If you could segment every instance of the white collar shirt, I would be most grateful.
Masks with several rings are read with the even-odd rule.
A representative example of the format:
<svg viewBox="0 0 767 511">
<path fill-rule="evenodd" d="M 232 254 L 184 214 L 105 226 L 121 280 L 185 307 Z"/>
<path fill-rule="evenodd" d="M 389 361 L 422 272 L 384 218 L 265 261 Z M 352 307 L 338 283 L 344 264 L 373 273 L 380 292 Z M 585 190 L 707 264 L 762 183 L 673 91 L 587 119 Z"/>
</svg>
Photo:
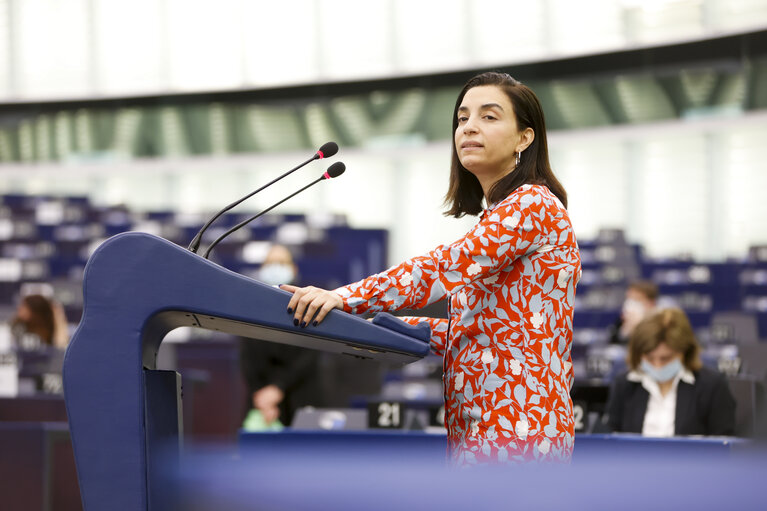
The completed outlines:
<svg viewBox="0 0 767 511">
<path fill-rule="evenodd" d="M 639 382 L 648 393 L 649 397 L 643 423 L 642 434 L 646 436 L 659 437 L 674 437 L 677 394 L 678 385 L 680 381 L 690 384 L 695 384 L 695 376 L 684 367 L 673 379 L 671 390 L 665 396 L 661 394 L 660 388 L 658 383 L 640 370 L 634 370 L 628 373 L 627 377 L 629 381 Z"/>
</svg>

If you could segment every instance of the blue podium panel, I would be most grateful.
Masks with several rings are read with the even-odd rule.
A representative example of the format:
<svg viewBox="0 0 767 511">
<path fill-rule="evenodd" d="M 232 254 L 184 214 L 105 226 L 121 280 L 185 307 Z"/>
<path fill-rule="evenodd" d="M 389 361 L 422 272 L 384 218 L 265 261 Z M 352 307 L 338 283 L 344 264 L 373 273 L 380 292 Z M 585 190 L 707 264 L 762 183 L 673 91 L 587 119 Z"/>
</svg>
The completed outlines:
<svg viewBox="0 0 767 511">
<path fill-rule="evenodd" d="M 63 370 L 65 398 L 83 501 L 86 510 L 150 509 L 147 498 L 147 435 L 145 409 L 144 370 L 155 370 L 158 347 L 165 335 L 175 327 L 190 326 L 225 332 L 246 337 L 401 363 L 415 361 L 428 353 L 429 344 L 335 310 L 317 327 L 297 328 L 286 310 L 290 294 L 225 269 L 168 241 L 145 233 L 132 232 L 118 235 L 104 242 L 92 255 L 86 267 L 83 285 L 84 310 L 82 320 L 67 349 Z"/>
</svg>

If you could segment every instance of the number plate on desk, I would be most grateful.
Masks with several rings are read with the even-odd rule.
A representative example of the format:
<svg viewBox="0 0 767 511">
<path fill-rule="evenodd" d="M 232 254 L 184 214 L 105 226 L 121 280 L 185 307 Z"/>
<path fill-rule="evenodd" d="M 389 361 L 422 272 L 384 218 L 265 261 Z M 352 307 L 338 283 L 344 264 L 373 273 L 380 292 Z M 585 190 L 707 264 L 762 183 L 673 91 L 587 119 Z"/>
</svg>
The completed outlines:
<svg viewBox="0 0 767 511">
<path fill-rule="evenodd" d="M 588 421 L 588 403 L 585 401 L 573 401 L 574 429 L 574 433 L 583 433 L 587 431 Z"/>
<path fill-rule="evenodd" d="M 18 395 L 18 365 L 16 356 L 12 353 L 0 353 L 0 396 L 7 396 L 12 397 Z"/>
<path fill-rule="evenodd" d="M 429 407 L 429 427 L 445 427 L 445 408 L 443 404 L 439 406 L 435 406 Z"/>
<path fill-rule="evenodd" d="M 403 427 L 404 409 L 404 405 L 399 402 L 384 401 L 368 403 L 368 427 L 375 429 L 399 429 Z"/>
</svg>

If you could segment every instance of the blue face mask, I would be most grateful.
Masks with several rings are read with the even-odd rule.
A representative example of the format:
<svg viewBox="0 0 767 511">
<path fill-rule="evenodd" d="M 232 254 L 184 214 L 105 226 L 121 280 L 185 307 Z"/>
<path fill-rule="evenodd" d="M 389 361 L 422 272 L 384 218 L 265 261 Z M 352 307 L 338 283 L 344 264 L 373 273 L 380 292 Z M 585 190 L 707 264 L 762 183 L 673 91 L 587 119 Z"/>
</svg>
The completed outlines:
<svg viewBox="0 0 767 511">
<path fill-rule="evenodd" d="M 291 284 L 296 275 L 294 269 L 291 265 L 276 263 L 267 263 L 261 267 L 258 273 L 258 280 L 270 285 Z"/>
<path fill-rule="evenodd" d="M 642 360 L 640 367 L 643 372 L 658 383 L 666 382 L 674 378 L 682 369 L 682 365 L 680 359 L 675 359 L 664 366 L 657 368 L 645 360 Z"/>
</svg>

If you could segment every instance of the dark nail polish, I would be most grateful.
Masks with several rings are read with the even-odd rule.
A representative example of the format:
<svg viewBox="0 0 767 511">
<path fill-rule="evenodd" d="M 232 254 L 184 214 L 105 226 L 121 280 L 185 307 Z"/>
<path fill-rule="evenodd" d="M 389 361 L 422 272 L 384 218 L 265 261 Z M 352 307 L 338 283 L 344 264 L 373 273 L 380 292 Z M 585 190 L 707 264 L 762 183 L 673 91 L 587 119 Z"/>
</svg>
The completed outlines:
<svg viewBox="0 0 767 511">
<path fill-rule="evenodd" d="M 293 312 L 293 309 L 290 307 L 287 308 L 287 313 L 290 314 L 294 313 Z"/>
<path fill-rule="evenodd" d="M 295 317 L 293 321 L 294 326 L 298 326 L 299 322 L 297 318 L 296 320 Z"/>
<path fill-rule="evenodd" d="M 306 322 L 304 322 L 302 321 L 300 325 L 301 328 L 304 328 L 306 326 Z"/>
<path fill-rule="evenodd" d="M 314 320 L 316 321 L 313 321 L 312 325 L 316 327 L 318 325 L 318 321 Z"/>
</svg>

